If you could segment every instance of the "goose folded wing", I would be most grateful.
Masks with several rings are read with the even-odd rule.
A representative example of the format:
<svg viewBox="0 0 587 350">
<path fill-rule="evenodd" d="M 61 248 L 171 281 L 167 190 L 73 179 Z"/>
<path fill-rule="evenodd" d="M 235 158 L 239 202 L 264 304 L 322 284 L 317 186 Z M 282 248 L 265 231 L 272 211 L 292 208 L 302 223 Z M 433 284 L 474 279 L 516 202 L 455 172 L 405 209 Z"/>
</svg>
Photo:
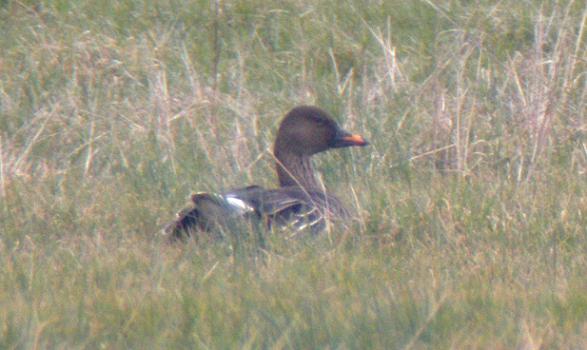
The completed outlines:
<svg viewBox="0 0 587 350">
<path fill-rule="evenodd" d="M 260 193 L 256 203 L 259 213 L 263 216 L 267 217 L 269 226 L 288 227 L 295 231 L 299 231 L 309 227 L 313 231 L 318 231 L 324 227 L 324 216 L 322 204 L 313 200 L 311 193 L 299 188 L 282 188 L 280 189 L 270 190 Z"/>
<path fill-rule="evenodd" d="M 212 226 L 216 225 L 226 219 L 243 216 L 244 217 L 257 214 L 257 210 L 253 203 L 248 200 L 249 197 L 253 197 L 255 193 L 265 191 L 260 186 L 250 186 L 248 187 L 234 190 L 223 194 L 201 192 L 192 194 L 191 199 L 187 206 L 176 214 L 176 219 L 167 225 L 163 230 L 164 235 L 169 236 L 172 240 L 183 235 L 182 231 L 186 231 L 209 230 Z"/>
</svg>

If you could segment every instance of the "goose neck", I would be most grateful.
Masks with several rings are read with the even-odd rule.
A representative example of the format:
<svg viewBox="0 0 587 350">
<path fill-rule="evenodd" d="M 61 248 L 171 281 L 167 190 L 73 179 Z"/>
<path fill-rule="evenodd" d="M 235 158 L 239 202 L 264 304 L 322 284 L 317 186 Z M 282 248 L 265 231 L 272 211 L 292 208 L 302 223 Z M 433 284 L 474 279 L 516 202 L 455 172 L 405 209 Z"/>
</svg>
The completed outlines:
<svg viewBox="0 0 587 350">
<path fill-rule="evenodd" d="M 295 186 L 302 187 L 306 189 L 319 188 L 319 185 L 316 179 L 310 156 L 304 155 L 300 155 L 290 152 L 282 152 L 276 151 L 276 164 L 280 187 Z"/>
</svg>

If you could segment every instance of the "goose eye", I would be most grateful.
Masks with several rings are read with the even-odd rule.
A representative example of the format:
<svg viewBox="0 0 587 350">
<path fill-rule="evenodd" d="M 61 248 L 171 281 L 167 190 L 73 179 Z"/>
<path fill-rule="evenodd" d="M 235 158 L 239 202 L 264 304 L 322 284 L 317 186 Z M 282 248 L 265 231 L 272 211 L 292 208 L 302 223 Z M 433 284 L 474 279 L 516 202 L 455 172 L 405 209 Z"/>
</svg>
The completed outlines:
<svg viewBox="0 0 587 350">
<path fill-rule="evenodd" d="M 313 118 L 314 122 L 319 126 L 324 126 L 328 124 L 327 120 L 324 120 L 326 119 L 315 117 L 317 118 Z"/>
</svg>

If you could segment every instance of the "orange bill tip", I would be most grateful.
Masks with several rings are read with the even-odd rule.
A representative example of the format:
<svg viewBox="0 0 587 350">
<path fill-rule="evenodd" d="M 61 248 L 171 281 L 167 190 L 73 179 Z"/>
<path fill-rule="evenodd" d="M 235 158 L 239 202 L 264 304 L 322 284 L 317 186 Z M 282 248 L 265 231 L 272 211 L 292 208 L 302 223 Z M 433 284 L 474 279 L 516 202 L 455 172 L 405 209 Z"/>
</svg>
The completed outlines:
<svg viewBox="0 0 587 350">
<path fill-rule="evenodd" d="M 361 135 L 355 134 L 350 134 L 352 135 L 345 136 L 341 139 L 350 144 L 358 146 L 363 146 L 368 145 L 368 143 Z"/>
</svg>

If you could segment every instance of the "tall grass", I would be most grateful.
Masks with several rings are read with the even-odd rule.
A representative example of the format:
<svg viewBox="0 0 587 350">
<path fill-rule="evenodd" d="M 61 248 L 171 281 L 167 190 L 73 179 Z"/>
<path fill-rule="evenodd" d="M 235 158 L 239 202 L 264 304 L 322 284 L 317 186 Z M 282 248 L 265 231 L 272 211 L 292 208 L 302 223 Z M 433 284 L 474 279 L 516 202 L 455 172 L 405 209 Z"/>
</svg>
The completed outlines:
<svg viewBox="0 0 587 350">
<path fill-rule="evenodd" d="M 587 169 L 586 6 L 580 1 L 334 1 L 7 1 L 0 1 L 0 325 L 0 348 L 442 348 L 563 349 L 587 347 L 587 230 L 585 173 Z M 157 233 L 193 191 L 221 190 L 252 183 L 275 186 L 271 146 L 280 117 L 296 104 L 316 104 L 331 112 L 346 128 L 366 135 L 372 147 L 322 155 L 316 160 L 324 182 L 356 211 L 358 219 L 349 230 L 335 229 L 321 236 L 293 239 L 276 233 L 264 232 L 263 243 L 245 231 L 241 238 L 168 246 Z"/>
</svg>

